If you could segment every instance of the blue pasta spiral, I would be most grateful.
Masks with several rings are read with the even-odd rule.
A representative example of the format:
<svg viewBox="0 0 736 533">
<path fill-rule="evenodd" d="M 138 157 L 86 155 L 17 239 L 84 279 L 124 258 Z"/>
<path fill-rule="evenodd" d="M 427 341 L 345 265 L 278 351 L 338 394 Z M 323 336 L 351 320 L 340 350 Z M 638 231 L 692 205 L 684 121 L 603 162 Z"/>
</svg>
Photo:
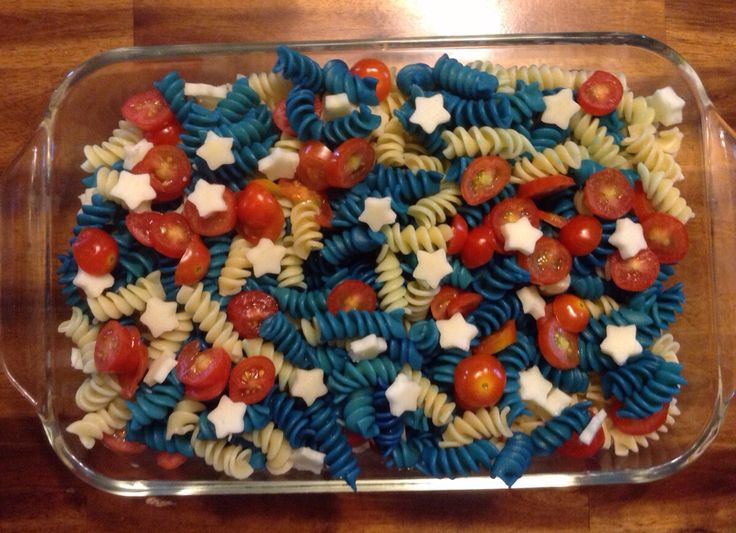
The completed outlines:
<svg viewBox="0 0 736 533">
<path fill-rule="evenodd" d="M 472 284 L 473 290 L 489 300 L 498 300 L 507 296 L 508 291 L 515 289 L 517 285 L 528 284 L 530 279 L 529 272 L 520 267 L 513 256 L 500 256 L 496 254 L 488 265 L 474 270 L 475 279 Z"/>
<path fill-rule="evenodd" d="M 125 401 L 131 412 L 132 417 L 129 423 L 132 430 L 141 428 L 155 421 L 164 420 L 182 397 L 184 387 L 177 379 L 173 370 L 163 383 L 150 387 L 144 384 L 139 387 L 132 401 Z"/>
<path fill-rule="evenodd" d="M 516 296 L 496 301 L 484 301 L 473 311 L 468 316 L 467 321 L 473 324 L 478 328 L 480 336 L 486 336 L 500 329 L 503 324 L 510 320 L 515 320 L 523 314 L 521 303 Z"/>
<path fill-rule="evenodd" d="M 126 427 L 125 439 L 129 441 L 143 443 L 153 450 L 171 453 L 179 453 L 189 458 L 194 457 L 194 452 L 191 445 L 190 438 L 182 435 L 175 435 L 170 439 L 166 439 L 167 424 L 164 422 L 155 422 L 143 427 L 136 427 L 135 429 L 129 421 Z"/>
<path fill-rule="evenodd" d="M 378 435 L 379 429 L 376 423 L 375 408 L 373 405 L 373 395 L 371 389 L 360 389 L 351 393 L 347 398 L 343 407 L 343 411 L 346 428 L 351 431 L 365 438 L 372 438 Z"/>
<path fill-rule="evenodd" d="M 599 276 L 595 275 L 582 276 L 571 274 L 570 281 L 570 288 L 581 298 L 594 300 L 600 298 L 604 293 L 604 286 L 603 281 Z"/>
<path fill-rule="evenodd" d="M 449 58 L 448 54 L 443 54 L 435 64 L 433 72 L 433 79 L 436 85 L 457 95 L 465 98 L 480 99 L 489 98 L 495 93 L 498 86 L 498 79 L 491 74 L 463 65 L 459 61 Z"/>
<path fill-rule="evenodd" d="M 586 372 L 577 367 L 568 369 L 560 369 L 553 367 L 544 359 L 540 358 L 538 366 L 542 375 L 556 387 L 569 394 L 585 392 L 589 385 L 589 377 Z"/>
<path fill-rule="evenodd" d="M 648 352 L 645 352 L 641 355 L 629 358 L 624 365 L 603 375 L 601 379 L 601 385 L 603 392 L 606 397 L 614 397 L 622 401 L 635 392 L 643 387 L 646 382 L 650 379 L 659 368 L 663 361 L 660 357 L 654 355 Z"/>
<path fill-rule="evenodd" d="M 339 59 L 334 59 L 327 62 L 322 69 L 324 77 L 324 85 L 327 92 L 332 94 L 345 93 L 351 103 L 357 105 L 362 104 L 373 105 L 377 105 L 379 101 L 375 91 L 377 84 L 377 79 L 373 77 L 367 77 L 363 78 L 351 73 L 346 63 Z"/>
<path fill-rule="evenodd" d="M 182 125 L 187 118 L 192 102 L 187 100 L 184 94 L 184 81 L 177 71 L 169 71 L 161 80 L 155 81 L 153 84 L 162 94 L 179 123 Z"/>
<path fill-rule="evenodd" d="M 415 105 L 415 99 L 418 97 L 430 97 L 434 95 L 426 93 L 418 86 L 413 86 L 411 90 L 411 97 L 398 108 L 393 114 L 398 118 L 403 128 L 417 139 L 425 148 L 430 153 L 434 155 L 438 155 L 444 150 L 447 145 L 446 141 L 442 138 L 441 134 L 445 127 L 445 125 L 435 128 L 432 133 L 427 134 L 424 129 L 410 120 L 416 110 Z M 448 104 L 444 101 L 443 105 L 446 109 Z"/>
<path fill-rule="evenodd" d="M 323 132 L 327 145 L 334 149 L 345 141 L 351 138 L 364 138 L 369 136 L 373 130 L 379 126 L 381 122 L 380 116 L 373 114 L 367 105 L 361 104 L 358 110 L 354 110 L 348 115 L 330 120 L 325 123 Z"/>
<path fill-rule="evenodd" d="M 346 364 L 348 357 L 346 351 L 340 348 L 324 345 L 315 346 L 308 345 L 307 350 L 310 358 L 316 367 L 322 369 L 324 373 L 328 377 L 337 372 L 342 372 Z"/>
<path fill-rule="evenodd" d="M 463 289 L 466 289 L 472 284 L 473 276 L 469 269 L 463 265 L 461 261 L 456 257 L 452 257 L 449 261 L 453 271 L 445 278 L 444 283 Z"/>
<path fill-rule="evenodd" d="M 283 313 L 279 312 L 269 316 L 262 321 L 259 330 L 259 334 L 262 338 L 272 341 L 277 350 L 282 352 L 287 360 L 299 367 L 305 368 L 309 365 L 306 343 L 301 335 L 291 324 Z"/>
<path fill-rule="evenodd" d="M 396 76 L 396 82 L 397 86 L 402 93 L 408 97 L 411 93 L 411 89 L 415 85 L 425 91 L 431 91 L 435 89 L 433 69 L 429 65 L 422 63 L 407 64 L 399 70 Z"/>
<path fill-rule="evenodd" d="M 58 257 L 60 264 L 57 270 L 58 281 L 61 286 L 61 292 L 67 305 L 79 307 L 85 313 L 89 310 L 88 305 L 81 295 L 77 287 L 72 283 L 78 271 L 78 267 L 71 251 L 64 254 L 59 254 Z"/>
<path fill-rule="evenodd" d="M 590 401 L 582 401 L 564 409 L 560 414 L 547 421 L 541 426 L 532 430 L 531 437 L 535 454 L 544 456 L 551 454 L 567 440 L 572 436 L 573 432 L 580 434 L 590 421 L 591 416 L 588 410 L 591 403 Z"/>
<path fill-rule="evenodd" d="M 293 289 L 281 287 L 274 287 L 269 290 L 271 295 L 275 298 L 281 311 L 292 317 L 299 318 L 312 318 L 316 313 L 326 311 L 327 307 L 326 300 L 329 289 L 321 289 L 303 292 Z"/>
<path fill-rule="evenodd" d="M 379 431 L 373 439 L 379 451 L 384 457 L 390 454 L 400 443 L 404 429 L 404 425 L 401 419 L 391 414 L 390 409 L 390 405 L 385 395 L 385 383 L 379 383 L 373 394 L 373 404 L 375 411 L 375 421 Z"/>
<path fill-rule="evenodd" d="M 324 123 L 315 111 L 314 100 L 314 92 L 305 88 L 295 87 L 289 91 L 286 100 L 286 113 L 290 126 L 296 133 L 299 140 L 319 140 L 323 133 Z"/>
<path fill-rule="evenodd" d="M 546 106 L 543 99 L 543 95 L 537 81 L 528 84 L 521 80 L 517 80 L 515 92 L 508 94 L 511 108 L 512 119 L 512 123 L 522 123 L 524 120 L 529 119 L 536 113 L 544 111 Z"/>
<path fill-rule="evenodd" d="M 401 319 L 404 312 L 401 308 L 390 312 L 374 312 L 358 310 L 342 311 L 335 313 L 316 313 L 314 319 L 320 330 L 320 342 L 327 342 L 332 340 L 366 336 L 372 334 L 388 339 L 401 339 L 407 337 Z"/>
<path fill-rule="evenodd" d="M 440 448 L 436 446 L 427 446 L 422 450 L 420 460 L 415 467 L 426 475 L 439 478 L 451 478 L 467 476 L 471 473 L 478 473 L 482 467 L 490 470 L 495 458 L 499 453 L 497 449 L 490 441 L 482 439 L 460 447 L 450 448 Z"/>
<path fill-rule="evenodd" d="M 231 89 L 226 96 L 226 97 L 218 102 L 217 106 L 224 120 L 233 123 L 243 119 L 248 111 L 260 104 L 260 98 L 256 92 L 249 86 L 248 78 L 244 77 L 236 80 L 233 84 Z"/>
<path fill-rule="evenodd" d="M 514 118 L 511 106 L 511 101 L 508 95 L 504 93 L 496 93 L 489 99 L 480 100 L 464 99 L 446 91 L 440 91 L 444 99 L 445 107 L 451 115 L 451 126 L 459 126 L 467 128 L 473 126 L 489 126 L 503 128 L 510 128 Z"/>
<path fill-rule="evenodd" d="M 323 73 L 321 68 L 315 61 L 295 50 L 284 45 L 276 46 L 276 50 L 278 58 L 273 68 L 273 72 L 282 73 L 285 78 L 289 80 L 296 86 L 300 86 L 315 92 L 320 92 L 323 87 Z"/>
<path fill-rule="evenodd" d="M 73 235 L 78 235 L 81 230 L 87 228 L 103 228 L 104 226 L 113 224 L 116 220 L 120 218 L 121 208 L 116 204 L 110 201 L 105 200 L 99 193 L 94 193 L 91 199 L 91 203 L 82 205 L 79 212 L 76 217 L 76 222 L 73 228 Z"/>
<path fill-rule="evenodd" d="M 354 255 L 375 250 L 385 243 L 387 237 L 381 232 L 375 232 L 363 226 L 356 226 L 351 229 L 335 234 L 324 240 L 324 245 L 322 256 L 325 261 L 331 264 L 336 265 L 343 263 L 349 258 Z"/>
<path fill-rule="evenodd" d="M 392 383 L 398 375 L 399 369 L 398 365 L 386 356 L 380 356 L 373 359 L 364 360 L 357 363 L 347 362 L 342 371 L 334 372 L 327 380 L 328 388 L 335 393 L 338 400 L 360 389 L 374 387 L 380 382 L 387 383 Z"/>
<path fill-rule="evenodd" d="M 509 488 L 523 475 L 530 465 L 533 454 L 533 446 L 531 437 L 523 433 L 516 432 L 508 439 L 507 439 L 503 448 L 495 459 L 491 468 L 491 476 L 502 478 L 502 480 Z"/>
<path fill-rule="evenodd" d="M 400 365 L 408 364 L 412 369 L 420 369 L 423 364 L 423 356 L 414 343 L 408 338 L 404 338 L 400 339 L 390 339 L 388 342 L 388 348 L 387 353 L 389 357 Z"/>
<path fill-rule="evenodd" d="M 425 360 L 431 360 L 439 350 L 439 331 L 434 320 L 423 320 L 413 323 L 409 331 L 409 339 L 413 342 L 417 349 L 423 356 Z"/>
<path fill-rule="evenodd" d="M 408 169 L 397 167 L 387 167 L 377 163 L 363 181 L 365 185 L 370 191 L 377 191 L 383 196 L 391 196 L 403 203 L 412 204 L 422 198 L 438 193 L 440 186 L 443 176 L 440 172 L 420 170 L 415 173 Z"/>
<path fill-rule="evenodd" d="M 459 362 L 466 357 L 469 353 L 459 350 L 450 350 L 441 353 L 433 359 L 429 372 L 429 377 L 433 383 L 447 390 L 451 390 L 454 380 L 454 371 Z"/>
<path fill-rule="evenodd" d="M 270 396 L 269 404 L 271 417 L 278 428 L 282 430 L 292 448 L 298 448 L 304 446 L 308 440 L 314 436 L 314 431 L 310 426 L 309 419 L 302 408 L 298 407 L 294 398 L 283 392 L 274 391 Z"/>
</svg>

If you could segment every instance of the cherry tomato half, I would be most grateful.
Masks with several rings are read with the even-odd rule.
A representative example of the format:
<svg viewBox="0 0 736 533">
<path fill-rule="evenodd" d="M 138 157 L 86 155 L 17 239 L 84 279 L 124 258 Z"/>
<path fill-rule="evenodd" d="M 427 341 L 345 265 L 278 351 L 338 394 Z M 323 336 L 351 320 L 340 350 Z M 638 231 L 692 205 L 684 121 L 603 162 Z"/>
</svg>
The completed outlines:
<svg viewBox="0 0 736 533">
<path fill-rule="evenodd" d="M 593 214 L 605 219 L 614 220 L 623 216 L 631 210 L 633 204 L 634 192 L 626 177 L 619 170 L 612 168 L 605 168 L 593 174 L 587 179 L 583 188 L 584 201 Z"/>
<path fill-rule="evenodd" d="M 461 260 L 464 266 L 468 268 L 475 268 L 484 265 L 490 261 L 497 246 L 496 238 L 493 231 L 489 226 L 483 225 L 479 225 L 471 230 L 468 234 L 466 241 L 461 252 Z"/>
<path fill-rule="evenodd" d="M 562 227 L 559 233 L 559 240 L 568 250 L 574 256 L 582 256 L 590 253 L 598 247 L 602 237 L 602 225 L 598 219 L 589 215 L 575 215 Z"/>
<path fill-rule="evenodd" d="M 655 213 L 645 218 L 641 222 L 645 239 L 649 247 L 657 256 L 660 262 L 666 264 L 673 264 L 678 262 L 684 258 L 687 253 L 689 245 L 688 233 L 685 225 L 673 216 L 663 213 Z"/>
<path fill-rule="evenodd" d="M 318 192 L 309 188 L 299 180 L 294 179 L 290 180 L 286 179 L 281 179 L 277 181 L 279 193 L 290 200 L 293 205 L 306 201 L 315 203 L 320 209 L 319 214 L 315 217 L 315 221 L 324 227 L 331 227 L 332 209 L 330 205 L 329 200 L 324 192 Z"/>
<path fill-rule="evenodd" d="M 131 335 L 131 350 L 135 355 L 137 362 L 136 368 L 130 372 L 118 374 L 118 382 L 121 388 L 120 394 L 122 398 L 129 399 L 133 398 L 140 382 L 144 376 L 148 368 L 148 350 L 141 338 L 139 331 L 133 326 L 128 326 L 127 328 Z"/>
<path fill-rule="evenodd" d="M 462 175 L 460 185 L 461 194 L 466 202 L 470 205 L 478 205 L 496 196 L 509 181 L 511 170 L 510 166 L 506 160 L 498 156 L 482 156 L 476 158 L 467 166 Z"/>
<path fill-rule="evenodd" d="M 179 137 L 182 131 L 181 125 L 175 120 L 158 130 L 144 132 L 144 138 L 155 145 L 177 145 L 179 142 Z"/>
<path fill-rule="evenodd" d="M 371 77 L 377 80 L 375 91 L 377 98 L 381 101 L 387 97 L 390 91 L 391 85 L 391 76 L 389 68 L 382 61 L 372 58 L 364 58 L 355 63 L 351 68 L 350 72 L 362 78 Z"/>
<path fill-rule="evenodd" d="M 275 368 L 273 362 L 265 356 L 251 356 L 242 360 L 234 367 L 230 373 L 228 395 L 233 401 L 249 404 L 257 403 L 265 398 L 273 386 L 275 381 Z"/>
<path fill-rule="evenodd" d="M 568 221 L 566 218 L 553 212 L 538 210 L 539 219 L 555 228 L 560 229 L 566 225 Z"/>
<path fill-rule="evenodd" d="M 72 250 L 73 256 L 79 267 L 87 273 L 97 276 L 101 276 L 109 273 L 113 270 L 117 263 L 118 257 L 118 246 L 116 241 L 106 231 L 96 228 L 84 228 L 80 232 L 72 245 Z"/>
<path fill-rule="evenodd" d="M 216 397 L 225 389 L 230 371 L 230 359 L 227 353 L 221 348 L 211 348 L 201 351 L 197 340 L 193 340 L 186 345 L 182 349 L 177 359 L 176 374 L 180 382 L 185 385 L 185 394 L 195 400 L 206 401 Z"/>
<path fill-rule="evenodd" d="M 451 317 L 457 313 L 466 316 L 478 307 L 483 300 L 481 295 L 471 291 L 464 291 L 454 297 L 448 304 L 446 311 L 446 316 Z"/>
<path fill-rule="evenodd" d="M 97 371 L 102 372 L 111 372 L 122 373 L 134 371 L 138 363 L 137 355 L 132 349 L 132 340 L 130 331 L 116 320 L 109 320 L 100 329 L 96 340 L 94 352 L 94 360 Z"/>
<path fill-rule="evenodd" d="M 591 314 L 585 304 L 584 300 L 573 294 L 566 293 L 557 295 L 552 302 L 552 308 L 554 315 L 564 330 L 574 333 L 580 333 L 587 325 Z"/>
<path fill-rule="evenodd" d="M 116 430 L 111 434 L 103 433 L 102 440 L 102 444 L 111 451 L 124 454 L 139 454 L 145 451 L 148 447 L 143 443 L 126 440 L 126 430 L 122 428 Z"/>
<path fill-rule="evenodd" d="M 447 254 L 450 255 L 456 254 L 461 252 L 467 239 L 469 229 L 466 220 L 459 214 L 455 214 L 451 221 L 451 225 L 453 232 L 451 239 L 447 243 Z"/>
<path fill-rule="evenodd" d="M 578 338 L 577 334 L 565 331 L 561 326 L 558 320 L 552 315 L 543 317 L 537 321 L 538 335 L 538 342 L 541 354 L 550 365 L 556 368 L 563 369 L 573 368 L 578 366 L 580 359 L 578 345 Z"/>
<path fill-rule="evenodd" d="M 156 202 L 170 201 L 179 197 L 189 182 L 191 175 L 191 165 L 185 152 L 180 147 L 169 145 L 156 145 L 148 152 L 142 160 L 133 167 L 132 172 L 138 174 L 149 173 L 151 187 L 156 191 Z"/>
<path fill-rule="evenodd" d="M 637 180 L 634 185 L 634 195 L 632 205 L 635 214 L 640 221 L 641 222 L 648 216 L 657 212 L 651 203 L 643 189 L 642 181 Z"/>
<path fill-rule="evenodd" d="M 517 190 L 517 196 L 523 198 L 530 198 L 535 199 L 551 195 L 566 189 L 575 185 L 575 181 L 570 177 L 563 175 L 553 175 L 539 178 L 529 182 L 521 184 Z"/>
<path fill-rule="evenodd" d="M 565 278 L 569 273 L 572 265 L 572 258 L 569 252 L 558 240 L 543 235 L 536 243 L 534 251 L 529 255 L 517 254 L 517 261 L 521 267 L 529 271 L 531 282 L 540 285 L 550 285 L 558 282 Z"/>
<path fill-rule="evenodd" d="M 340 188 L 350 188 L 363 180 L 373 168 L 375 157 L 374 147 L 365 138 L 352 138 L 345 141 L 334 151 L 332 160 L 327 168 L 327 181 L 329 186 Z"/>
<path fill-rule="evenodd" d="M 240 292 L 231 299 L 227 306 L 227 313 L 228 319 L 233 325 L 240 336 L 244 338 L 250 339 L 258 337 L 259 329 L 262 321 L 279 310 L 278 303 L 271 295 L 259 290 L 250 290 Z"/>
<path fill-rule="evenodd" d="M 241 191 L 237 195 L 237 208 L 238 230 L 247 241 L 255 246 L 262 237 L 274 241 L 279 237 L 284 225 L 284 217 L 282 209 L 275 196 L 264 187 L 257 183 L 251 182 Z"/>
<path fill-rule="evenodd" d="M 174 452 L 167 452 L 158 452 L 155 457 L 156 464 L 160 467 L 166 470 L 173 470 L 179 467 L 187 461 L 187 457 L 182 454 Z"/>
<path fill-rule="evenodd" d="M 512 197 L 503 200 L 494 206 L 485 220 L 492 228 L 498 244 L 498 249 L 502 253 L 511 253 L 504 251 L 504 244 L 505 240 L 501 228 L 504 224 L 518 221 L 522 217 L 526 216 L 534 227 L 540 227 L 538 210 L 532 200 L 524 198 Z"/>
<path fill-rule="evenodd" d="M 488 354 L 492 355 L 497 353 L 517 341 L 517 337 L 516 324 L 514 320 L 507 320 L 499 330 L 483 338 L 477 346 L 473 348 L 473 354 Z"/>
<path fill-rule="evenodd" d="M 189 245 L 180 260 L 175 269 L 174 282 L 178 285 L 192 285 L 197 283 L 205 277 L 209 267 L 211 256 L 209 251 L 198 235 L 194 235 L 191 240 Z"/>
<path fill-rule="evenodd" d="M 164 214 L 153 211 L 148 211 L 140 213 L 130 212 L 125 216 L 125 223 L 126 227 L 136 240 L 145 246 L 152 247 L 151 234 L 152 228 L 159 226 Z"/>
<path fill-rule="evenodd" d="M 618 287 L 624 290 L 638 292 L 644 290 L 653 284 L 657 277 L 660 267 L 660 263 L 655 253 L 650 249 L 643 249 L 635 256 L 626 260 L 623 259 L 618 251 L 614 251 L 607 259 L 606 268 L 614 282 Z"/>
<path fill-rule="evenodd" d="M 174 120 L 174 116 L 161 93 L 157 89 L 152 89 L 147 91 L 130 96 L 124 103 L 121 109 L 122 114 L 126 120 L 145 131 L 155 131 L 160 129 Z"/>
<path fill-rule="evenodd" d="M 496 357 L 485 354 L 469 355 L 462 359 L 455 368 L 453 381 L 456 400 L 461 407 L 466 410 L 474 410 L 495 405 L 502 395 L 506 382 L 506 373 L 504 367 Z"/>
<path fill-rule="evenodd" d="M 441 287 L 437 294 L 433 298 L 430 304 L 430 310 L 432 315 L 435 320 L 443 320 L 447 318 L 447 308 L 451 300 L 461 292 L 458 288 L 448 285 L 446 285 Z"/>
<path fill-rule="evenodd" d="M 152 223 L 150 234 L 150 238 L 154 249 L 163 255 L 172 258 L 178 258 L 182 257 L 190 243 L 193 234 L 185 218 L 181 215 L 175 212 L 169 212 L 164 214 L 159 220 Z"/>
<path fill-rule="evenodd" d="M 232 230 L 235 226 L 237 220 L 236 209 L 236 196 L 231 190 L 224 188 L 223 197 L 227 210 L 213 213 L 206 217 L 201 217 L 196 206 L 188 200 L 185 201 L 183 214 L 192 230 L 199 235 L 208 236 L 216 236 L 224 234 Z"/>
<path fill-rule="evenodd" d="M 296 174 L 297 178 L 308 187 L 315 191 L 321 191 L 326 189 L 330 186 L 327 181 L 327 170 L 333 157 L 332 151 L 324 144 L 316 140 L 310 140 L 303 143 L 299 151 L 299 163 L 297 167 Z"/>
<path fill-rule="evenodd" d="M 577 101 L 586 113 L 596 116 L 606 115 L 616 109 L 623 95 L 623 86 L 619 79 L 614 75 L 605 71 L 595 71 L 581 86 L 577 93 Z"/>
<path fill-rule="evenodd" d="M 372 287 L 361 281 L 353 279 L 347 279 L 337 284 L 329 293 L 327 299 L 327 306 L 329 311 L 334 314 L 340 311 L 347 311 L 356 310 L 371 311 L 375 310 L 377 300 L 377 296 Z"/>
<path fill-rule="evenodd" d="M 599 428 L 595 435 L 589 444 L 585 444 L 580 441 L 578 432 L 573 432 L 570 438 L 565 441 L 557 450 L 562 456 L 577 458 L 589 458 L 595 455 L 603 446 L 605 439 L 603 428 Z"/>
<path fill-rule="evenodd" d="M 666 421 L 669 409 L 669 403 L 664 404 L 660 410 L 645 418 L 641 419 L 631 418 L 619 416 L 618 412 L 622 405 L 619 400 L 612 398 L 610 407 L 606 411 L 614 426 L 624 433 L 635 436 L 646 435 L 655 431 L 661 427 Z"/>
</svg>

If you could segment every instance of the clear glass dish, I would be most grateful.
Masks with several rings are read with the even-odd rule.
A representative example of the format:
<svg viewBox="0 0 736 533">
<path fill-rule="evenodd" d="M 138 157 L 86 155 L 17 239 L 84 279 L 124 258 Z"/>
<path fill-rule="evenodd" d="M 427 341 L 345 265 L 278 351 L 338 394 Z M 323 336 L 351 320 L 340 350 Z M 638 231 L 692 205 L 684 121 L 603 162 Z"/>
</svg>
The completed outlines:
<svg viewBox="0 0 736 533">
<path fill-rule="evenodd" d="M 77 476 L 100 489 L 123 495 L 325 492 L 350 491 L 343 482 L 316 479 L 309 474 L 295 473 L 279 478 L 254 477 L 243 482 L 225 478 L 197 461 L 171 472 L 157 468 L 151 457 L 119 457 L 98 446 L 88 451 L 63 428 L 80 416 L 73 399 L 82 375 L 69 366 L 69 342 L 55 329 L 69 314 L 55 282 L 56 253 L 66 249 L 80 190 L 82 146 L 107 138 L 119 119 L 119 105 L 127 95 L 147 87 L 171 69 L 178 69 L 185 79 L 217 84 L 233 80 L 236 74 L 270 70 L 274 60 L 273 44 L 217 44 L 116 49 L 93 57 L 68 74 L 52 96 L 45 117 L 30 142 L 3 174 L 0 206 L 7 230 L 0 233 L 1 348 L 4 369 L 17 389 L 34 405 L 53 450 Z M 678 158 L 687 177 L 680 188 L 697 215 L 688 225 L 691 245 L 690 256 L 678 267 L 678 279 L 684 281 L 688 300 L 673 329 L 689 384 L 678 398 L 682 416 L 661 440 L 625 458 L 603 453 L 596 459 L 535 458 L 530 471 L 515 484 L 515 488 L 550 487 L 651 481 L 679 471 L 701 455 L 716 435 L 734 391 L 733 296 L 736 283 L 733 227 L 736 220 L 736 144 L 733 131 L 724 123 L 712 105 L 697 74 L 679 54 L 661 42 L 639 35 L 616 33 L 563 34 L 298 43 L 293 45 L 322 63 L 335 56 L 349 62 L 368 55 L 379 57 L 391 66 L 420 61 L 431 63 L 444 52 L 462 61 L 483 59 L 506 65 L 550 64 L 567 68 L 623 71 L 636 94 L 650 94 L 659 87 L 670 85 L 687 101 L 682 129 L 686 140 Z M 386 469 L 373 454 L 362 454 L 358 491 L 456 490 L 505 488 L 502 481 L 483 476 L 452 480 L 427 478 Z"/>
</svg>

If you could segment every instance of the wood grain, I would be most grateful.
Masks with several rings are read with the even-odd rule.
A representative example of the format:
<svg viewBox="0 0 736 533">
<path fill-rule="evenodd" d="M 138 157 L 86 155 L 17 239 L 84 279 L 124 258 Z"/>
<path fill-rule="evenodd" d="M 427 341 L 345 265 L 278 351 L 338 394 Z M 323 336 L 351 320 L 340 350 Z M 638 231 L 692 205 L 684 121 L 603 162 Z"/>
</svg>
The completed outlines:
<svg viewBox="0 0 736 533">
<path fill-rule="evenodd" d="M 449 11 L 441 0 L 372 1 L 240 0 L 79 0 L 75 1 L 13 0 L 0 4 L 0 77 L 5 81 L 0 101 L 3 118 L 0 134 L 0 167 L 4 169 L 35 128 L 49 95 L 66 71 L 98 51 L 125 45 L 220 41 L 294 40 L 559 31 L 620 30 L 643 33 L 661 39 L 683 53 L 701 75 L 709 94 L 726 119 L 736 125 L 736 66 L 731 58 L 736 29 L 736 11 L 729 0 L 695 3 L 686 1 L 648 0 L 615 3 L 603 0 L 546 2 L 465 2 Z M 704 455 L 679 475 L 647 485 L 474 493 L 435 493 L 292 496 L 164 498 L 147 500 L 119 498 L 97 491 L 75 478 L 52 453 L 32 412 L 2 375 L 0 387 L 0 530 L 41 531 L 52 527 L 65 531 L 129 531 L 136 526 L 185 530 L 231 526 L 258 531 L 398 531 L 420 528 L 430 531 L 484 530 L 488 529 L 633 531 L 648 530 L 729 530 L 736 521 L 734 498 L 736 487 L 736 416 L 732 409 L 719 436 Z"/>
</svg>

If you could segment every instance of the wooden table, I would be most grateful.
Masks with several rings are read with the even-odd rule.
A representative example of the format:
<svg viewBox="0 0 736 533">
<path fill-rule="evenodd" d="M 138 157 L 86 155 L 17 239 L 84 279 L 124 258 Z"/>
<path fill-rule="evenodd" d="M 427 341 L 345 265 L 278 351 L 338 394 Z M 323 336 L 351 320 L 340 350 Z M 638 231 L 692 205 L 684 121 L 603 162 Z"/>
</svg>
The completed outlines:
<svg viewBox="0 0 736 533">
<path fill-rule="evenodd" d="M 227 0 L 78 0 L 74 2 L 41 0 L 5 0 L 0 6 L 0 63 L 2 127 L 0 131 L 0 168 L 4 168 L 34 130 L 50 93 L 68 70 L 96 52 L 120 46 L 217 41 L 293 40 L 593 30 L 619 30 L 642 33 L 661 39 L 683 53 L 700 74 L 712 99 L 728 122 L 736 125 L 736 64 L 733 60 L 733 44 L 736 39 L 736 10 L 729 0 L 702 2 L 668 0 L 535 2 L 528 0 L 466 3 L 468 15 L 456 16 L 460 9 L 447 10 L 445 0 L 324 1 L 294 0 L 251 1 Z M 0 530 L 121 530 L 145 524 L 146 529 L 236 526 L 258 530 L 404 530 L 417 527 L 440 530 L 507 528 L 530 529 L 610 530 L 673 529 L 724 530 L 736 528 L 736 415 L 732 410 L 719 437 L 701 459 L 680 474 L 648 485 L 474 493 L 362 494 L 358 495 L 167 498 L 147 501 L 120 498 L 94 490 L 71 475 L 52 453 L 31 410 L 2 375 L 0 385 Z"/>
</svg>

